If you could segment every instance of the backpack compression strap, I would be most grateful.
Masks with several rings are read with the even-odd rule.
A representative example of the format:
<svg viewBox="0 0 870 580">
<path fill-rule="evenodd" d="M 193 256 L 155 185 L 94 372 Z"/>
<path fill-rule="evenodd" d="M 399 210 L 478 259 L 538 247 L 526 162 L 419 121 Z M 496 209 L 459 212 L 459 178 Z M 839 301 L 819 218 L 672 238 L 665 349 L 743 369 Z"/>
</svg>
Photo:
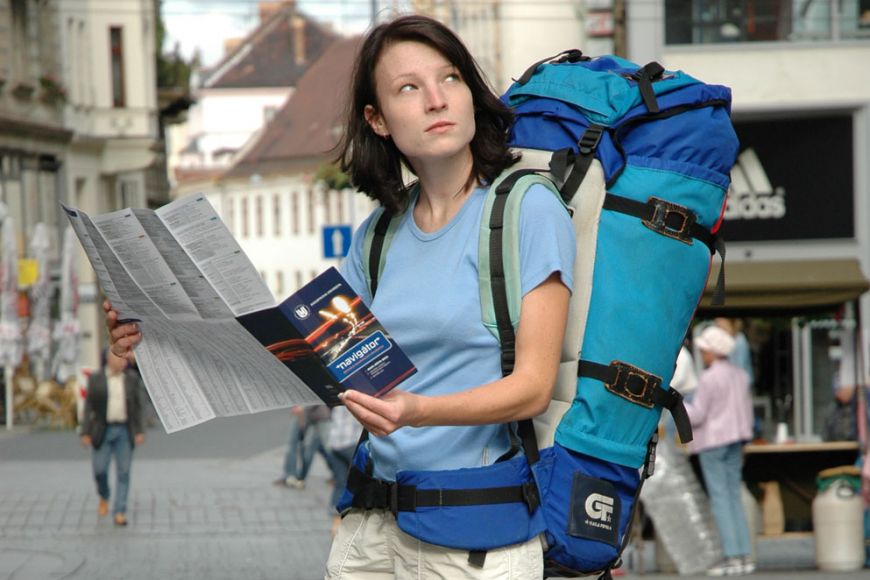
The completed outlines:
<svg viewBox="0 0 870 580">
<path fill-rule="evenodd" d="M 682 443 L 687 443 L 693 439 L 691 424 L 683 402 L 683 396 L 675 388 L 662 389 L 661 378 L 632 365 L 615 360 L 608 365 L 580 359 L 578 367 L 578 377 L 587 377 L 602 381 L 609 392 L 639 405 L 649 408 L 660 406 L 669 410 L 674 420 Z"/>
<path fill-rule="evenodd" d="M 719 253 L 721 262 L 716 285 L 711 301 L 712 306 L 724 305 L 725 267 L 725 243 L 720 235 L 711 233 L 708 229 L 698 224 L 696 214 L 688 208 L 656 197 L 650 197 L 645 203 L 610 193 L 606 193 L 603 209 L 615 211 L 641 219 L 644 226 L 660 234 L 691 245 L 696 238 L 704 243 L 710 250 L 711 254 Z M 565 203 L 570 203 L 583 181 L 588 171 L 603 133 L 608 128 L 593 123 L 586 128 L 577 145 L 579 152 L 575 154 L 571 148 L 555 151 L 552 156 L 549 167 L 550 172 L 557 181 L 562 184 L 559 189 Z M 642 70 L 656 63 L 652 63 Z"/>
</svg>

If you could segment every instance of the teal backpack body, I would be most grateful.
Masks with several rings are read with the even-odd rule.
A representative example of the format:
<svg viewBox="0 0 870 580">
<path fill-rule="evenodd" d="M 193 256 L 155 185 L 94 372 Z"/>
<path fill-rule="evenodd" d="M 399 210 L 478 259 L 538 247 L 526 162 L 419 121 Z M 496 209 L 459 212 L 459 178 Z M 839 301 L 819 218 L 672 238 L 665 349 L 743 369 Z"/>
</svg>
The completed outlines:
<svg viewBox="0 0 870 580">
<path fill-rule="evenodd" d="M 591 59 L 574 50 L 531 66 L 502 98 L 517 115 L 508 142 L 522 153 L 522 160 L 490 184 L 481 224 L 478 262 L 483 323 L 501 341 L 503 373 L 512 372 L 514 340 L 521 304 L 518 229 L 521 201 L 531 184 L 545 184 L 572 215 L 577 241 L 573 291 L 557 384 L 549 409 L 533 421 L 522 421 L 515 427 L 526 453 L 509 459 L 529 464 L 532 477 L 523 472 L 510 486 L 515 490 L 499 500 L 524 508 L 518 542 L 543 529 L 547 545 L 545 559 L 548 576 L 605 575 L 620 562 L 643 479 L 652 474 L 658 422 L 663 407 L 672 411 L 682 441 L 691 440 L 691 429 L 679 393 L 669 386 L 679 350 L 704 291 L 715 250 L 724 257 L 724 245 L 717 236 L 738 144 L 730 119 L 730 89 L 705 84 L 683 73 L 666 71 L 655 62 L 641 67 L 612 55 Z M 371 221 L 363 245 L 370 287 L 374 295 L 398 219 L 384 212 Z M 359 452 L 342 507 L 363 505 L 366 463 Z M 487 533 L 487 521 L 474 521 L 474 510 L 456 513 L 471 537 Z M 421 539 L 480 552 L 498 544 L 452 545 L 434 532 Z M 426 492 L 456 494 L 456 506 L 473 504 L 467 489 L 431 489 Z M 475 497 L 493 497 L 486 489 L 475 489 Z M 393 501 L 400 527 L 402 506 Z M 402 495 L 402 489 L 383 493 Z"/>
</svg>

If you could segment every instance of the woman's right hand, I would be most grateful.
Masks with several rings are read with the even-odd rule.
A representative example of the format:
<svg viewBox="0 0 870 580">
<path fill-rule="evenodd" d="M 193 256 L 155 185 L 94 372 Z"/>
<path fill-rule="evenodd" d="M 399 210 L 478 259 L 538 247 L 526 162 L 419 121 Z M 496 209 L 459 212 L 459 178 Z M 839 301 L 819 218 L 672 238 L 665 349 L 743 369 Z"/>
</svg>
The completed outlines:
<svg viewBox="0 0 870 580">
<path fill-rule="evenodd" d="M 132 348 L 139 343 L 142 337 L 139 328 L 138 323 L 131 322 L 119 324 L 118 319 L 118 313 L 113 309 L 108 301 L 104 301 L 103 306 L 106 316 L 107 325 L 109 333 L 109 348 L 115 355 L 126 359 L 131 363 L 136 363 L 135 355 Z"/>
</svg>

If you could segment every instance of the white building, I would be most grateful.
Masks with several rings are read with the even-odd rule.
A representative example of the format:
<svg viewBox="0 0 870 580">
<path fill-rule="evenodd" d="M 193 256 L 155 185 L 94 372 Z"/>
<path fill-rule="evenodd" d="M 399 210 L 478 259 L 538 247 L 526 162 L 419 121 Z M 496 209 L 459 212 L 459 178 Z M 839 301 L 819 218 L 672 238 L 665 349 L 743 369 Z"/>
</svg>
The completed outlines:
<svg viewBox="0 0 870 580">
<path fill-rule="evenodd" d="M 533 63 L 566 50 L 577 48 L 601 52 L 601 45 L 585 46 L 586 35 L 584 25 L 588 1 L 572 0 L 556 2 L 485 0 L 466 2 L 459 0 L 414 0 L 411 4 L 417 13 L 428 15 L 442 21 L 459 35 L 477 60 L 495 89 L 502 92 Z"/>
<path fill-rule="evenodd" d="M 0 194 L 18 223 L 21 241 L 28 239 L 33 226 L 39 222 L 51 224 L 48 268 L 56 275 L 59 255 L 59 235 L 67 225 L 57 203 L 62 200 L 94 214 L 125 207 L 162 203 L 166 191 L 155 150 L 159 138 L 155 72 L 155 0 L 119 0 L 109 3 L 99 0 L 78 0 L 72 2 L 25 0 L 1 0 L 0 5 L 0 86 Z M 96 366 L 104 337 L 102 311 L 98 303 L 99 292 L 90 266 L 82 254 L 80 261 L 82 346 L 84 366 Z"/>
<path fill-rule="evenodd" d="M 260 23 L 244 39 L 229 39 L 225 44 L 227 51 L 223 59 L 208 70 L 200 72 L 199 86 L 192 88 L 196 104 L 190 108 L 186 122 L 171 126 L 167 131 L 168 164 L 170 169 L 170 181 L 174 184 L 213 176 L 231 165 L 234 158 L 248 140 L 270 120 L 291 94 L 300 77 L 336 37 L 332 31 L 297 10 L 293 2 L 260 2 Z"/>
<path fill-rule="evenodd" d="M 276 114 L 269 124 L 247 144 L 232 166 L 212 181 L 182 183 L 177 188 L 177 195 L 201 192 L 206 194 L 277 298 L 282 300 L 329 266 L 339 266 L 339 257 L 350 243 L 350 234 L 374 207 L 368 199 L 348 188 L 334 189 L 318 177 L 330 164 L 331 152 L 342 132 L 343 97 L 347 91 L 335 89 L 347 84 L 359 38 L 336 40 L 301 78 L 294 94 Z"/>
</svg>

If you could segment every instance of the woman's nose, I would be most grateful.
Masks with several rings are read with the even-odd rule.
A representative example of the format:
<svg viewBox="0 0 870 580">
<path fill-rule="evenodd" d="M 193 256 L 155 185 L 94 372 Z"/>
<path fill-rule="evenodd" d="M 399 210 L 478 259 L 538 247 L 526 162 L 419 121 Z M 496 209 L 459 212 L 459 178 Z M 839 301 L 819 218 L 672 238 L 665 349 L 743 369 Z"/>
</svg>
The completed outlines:
<svg viewBox="0 0 870 580">
<path fill-rule="evenodd" d="M 426 88 L 426 103 L 427 111 L 439 111 L 445 109 L 447 106 L 447 101 L 444 93 L 440 86 L 432 86 Z"/>
</svg>

